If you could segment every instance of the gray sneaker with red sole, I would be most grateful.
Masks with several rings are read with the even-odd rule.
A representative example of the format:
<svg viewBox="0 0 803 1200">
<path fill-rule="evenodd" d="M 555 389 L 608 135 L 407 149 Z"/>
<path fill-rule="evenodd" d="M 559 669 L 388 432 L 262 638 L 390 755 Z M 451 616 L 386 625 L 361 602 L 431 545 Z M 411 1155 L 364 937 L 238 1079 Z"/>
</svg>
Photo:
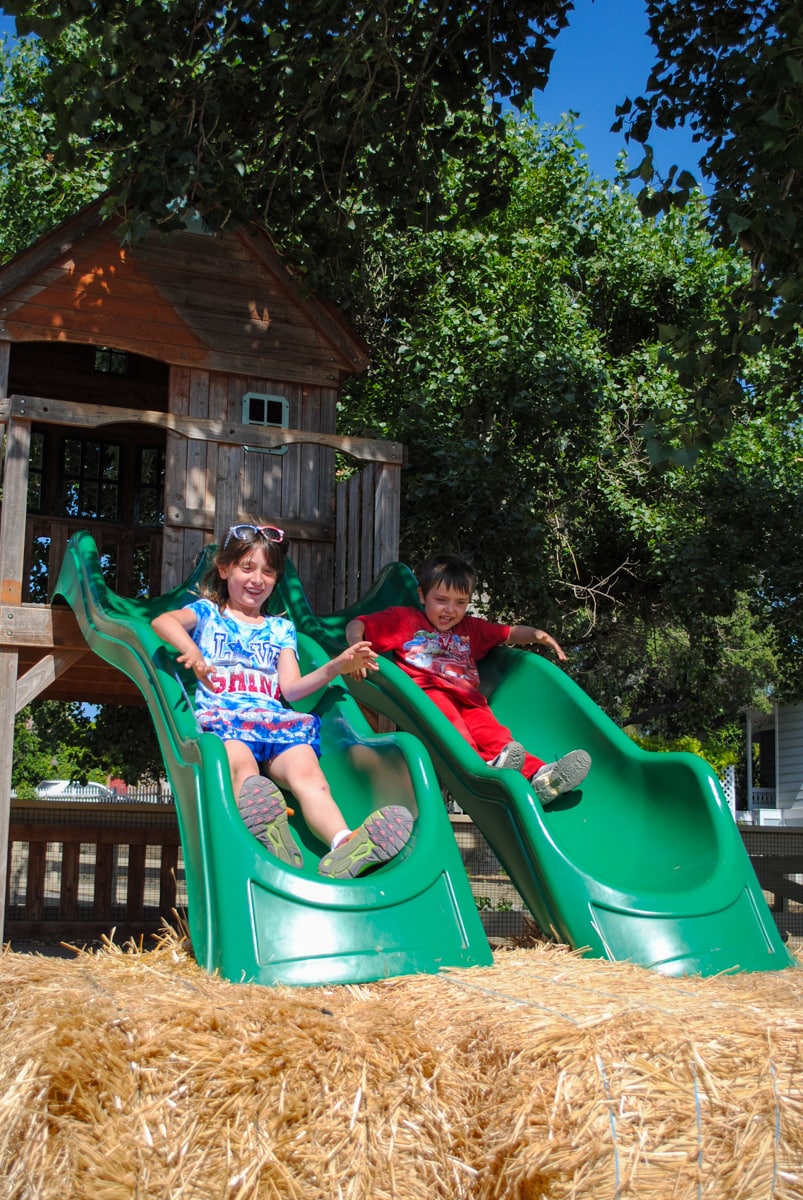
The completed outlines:
<svg viewBox="0 0 803 1200">
<path fill-rule="evenodd" d="M 249 831 L 276 857 L 285 864 L 297 867 L 303 866 L 303 856 L 292 835 L 288 821 L 288 809 L 280 789 L 269 779 L 263 776 L 254 775 L 247 778 L 241 788 L 238 803 L 240 814 Z"/>
</svg>

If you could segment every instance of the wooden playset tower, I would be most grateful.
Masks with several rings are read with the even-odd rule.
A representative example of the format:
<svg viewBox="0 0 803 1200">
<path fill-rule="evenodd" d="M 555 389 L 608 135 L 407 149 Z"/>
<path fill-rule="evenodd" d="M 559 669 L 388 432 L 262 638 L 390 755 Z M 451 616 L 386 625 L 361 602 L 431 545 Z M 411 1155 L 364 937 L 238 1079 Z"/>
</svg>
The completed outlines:
<svg viewBox="0 0 803 1200">
<path fill-rule="evenodd" d="M 0 268 L 0 412 L 5 430 L 0 527 L 0 686 L 6 699 L 0 719 L 0 870 L 4 875 L 15 713 L 36 697 L 133 704 L 141 700 L 128 680 L 89 651 L 69 610 L 49 606 L 68 538 L 79 528 L 93 532 L 110 587 L 122 595 L 159 595 L 187 578 L 201 549 L 234 521 L 262 518 L 285 528 L 294 563 L 316 611 L 327 613 L 355 600 L 385 563 L 398 556 L 401 445 L 387 441 L 337 436 L 336 413 L 343 380 L 368 366 L 365 347 L 336 311 L 302 292 L 263 230 L 153 233 L 142 243 L 127 248 L 96 203 Z"/>
</svg>

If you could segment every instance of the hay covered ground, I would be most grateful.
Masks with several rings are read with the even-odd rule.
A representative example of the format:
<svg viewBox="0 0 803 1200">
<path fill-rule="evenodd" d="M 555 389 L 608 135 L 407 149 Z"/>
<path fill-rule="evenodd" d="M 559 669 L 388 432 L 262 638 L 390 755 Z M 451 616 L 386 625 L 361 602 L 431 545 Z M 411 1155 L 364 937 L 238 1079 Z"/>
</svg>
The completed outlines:
<svg viewBox="0 0 803 1200">
<path fill-rule="evenodd" d="M 0 1198 L 34 1200 L 244 1200 L 251 1197 L 287 1200 L 508 1200 L 642 1198 L 646 1200 L 799 1200 L 803 1195 L 803 969 L 703 979 L 667 979 L 637 967 L 583 959 L 561 947 L 540 944 L 496 952 L 494 966 L 352 986 L 299 989 L 231 985 L 201 971 L 176 933 L 168 931 L 149 952 L 112 945 L 67 960 L 5 951 L 0 957 Z"/>
</svg>

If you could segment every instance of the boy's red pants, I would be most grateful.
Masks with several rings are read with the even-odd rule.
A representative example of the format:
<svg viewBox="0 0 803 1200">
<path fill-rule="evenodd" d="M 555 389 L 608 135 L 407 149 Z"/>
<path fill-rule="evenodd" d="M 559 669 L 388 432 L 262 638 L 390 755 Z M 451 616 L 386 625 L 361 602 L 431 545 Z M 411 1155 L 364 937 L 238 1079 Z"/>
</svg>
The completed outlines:
<svg viewBox="0 0 803 1200">
<path fill-rule="evenodd" d="M 426 693 L 455 728 L 486 762 L 492 760 L 510 741 L 515 740 L 510 730 L 502 725 L 488 706 L 463 705 L 449 693 L 439 689 L 431 689 Z M 543 760 L 527 752 L 521 772 L 528 780 L 545 764 Z"/>
</svg>

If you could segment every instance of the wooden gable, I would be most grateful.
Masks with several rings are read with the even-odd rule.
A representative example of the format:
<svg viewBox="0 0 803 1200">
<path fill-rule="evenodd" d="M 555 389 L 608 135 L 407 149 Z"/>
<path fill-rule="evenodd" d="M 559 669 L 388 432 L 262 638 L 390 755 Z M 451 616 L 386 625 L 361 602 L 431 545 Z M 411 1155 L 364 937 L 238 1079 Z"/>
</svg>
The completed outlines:
<svg viewBox="0 0 803 1200">
<path fill-rule="evenodd" d="M 134 247 L 119 244 L 116 223 L 102 220 L 98 204 L 61 227 L 0 269 L 0 337 L 11 341 L 71 342 L 118 348 L 172 365 L 331 387 L 368 365 L 364 345 L 333 310 L 314 298 L 303 295 L 264 231 L 239 230 L 213 235 L 184 231 L 154 232 Z"/>
</svg>

